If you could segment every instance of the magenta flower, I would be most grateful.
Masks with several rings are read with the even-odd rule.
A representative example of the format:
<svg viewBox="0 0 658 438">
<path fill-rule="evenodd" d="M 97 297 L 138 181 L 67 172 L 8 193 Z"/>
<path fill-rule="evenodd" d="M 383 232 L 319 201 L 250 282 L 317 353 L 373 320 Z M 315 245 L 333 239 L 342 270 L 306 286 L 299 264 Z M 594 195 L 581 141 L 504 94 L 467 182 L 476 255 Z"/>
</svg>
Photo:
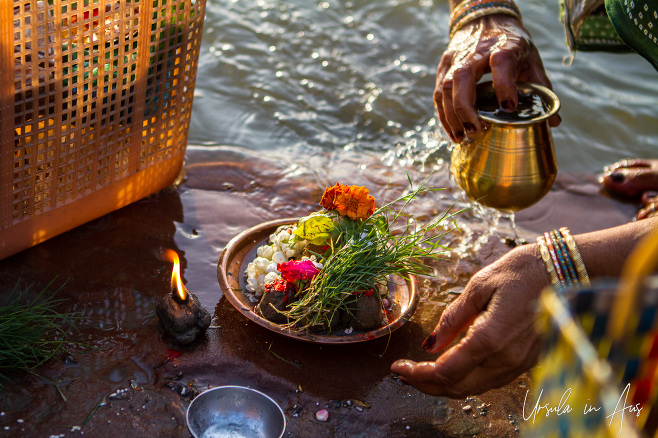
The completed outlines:
<svg viewBox="0 0 658 438">
<path fill-rule="evenodd" d="M 319 273 L 319 269 L 314 264 L 311 260 L 305 260 L 301 261 L 291 260 L 284 263 L 280 263 L 277 265 L 277 269 L 285 281 L 292 282 L 296 280 L 311 280 Z"/>
</svg>

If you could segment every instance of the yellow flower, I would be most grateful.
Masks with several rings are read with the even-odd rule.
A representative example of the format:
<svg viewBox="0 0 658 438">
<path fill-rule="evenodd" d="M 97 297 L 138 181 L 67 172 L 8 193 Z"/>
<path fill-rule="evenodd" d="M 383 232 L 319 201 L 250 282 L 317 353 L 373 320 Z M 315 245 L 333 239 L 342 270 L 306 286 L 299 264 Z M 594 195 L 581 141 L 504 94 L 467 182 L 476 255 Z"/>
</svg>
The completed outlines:
<svg viewBox="0 0 658 438">
<path fill-rule="evenodd" d="M 347 190 L 343 190 L 335 194 L 334 203 L 339 214 L 349 217 L 354 220 L 358 219 L 363 220 L 372 215 L 375 210 L 375 202 L 374 197 L 369 195 L 369 191 L 365 187 L 352 185 L 348 187 Z"/>
</svg>

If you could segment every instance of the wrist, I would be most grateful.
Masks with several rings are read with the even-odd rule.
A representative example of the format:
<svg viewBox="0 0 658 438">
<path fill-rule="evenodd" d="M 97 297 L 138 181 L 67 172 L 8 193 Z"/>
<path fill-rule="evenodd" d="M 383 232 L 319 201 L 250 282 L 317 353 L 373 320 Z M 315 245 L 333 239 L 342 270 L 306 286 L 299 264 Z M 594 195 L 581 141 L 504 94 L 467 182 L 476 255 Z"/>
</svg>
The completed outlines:
<svg viewBox="0 0 658 438">
<path fill-rule="evenodd" d="M 539 245 L 536 243 L 529 243 L 519 248 L 527 251 L 526 263 L 534 274 L 535 278 L 533 284 L 535 284 L 539 287 L 534 288 L 537 296 L 546 288 L 552 285 L 551 278 L 548 273 L 541 255 L 541 251 Z"/>
<path fill-rule="evenodd" d="M 515 248 L 506 255 L 504 264 L 510 267 L 512 271 L 516 273 L 517 279 L 525 284 L 527 288 L 527 292 L 537 298 L 546 287 L 551 286 L 551 282 L 546 270 L 540 254 L 539 246 L 535 243 L 529 243 Z"/>
<path fill-rule="evenodd" d="M 483 17 L 493 15 L 504 15 L 513 17 L 522 23 L 521 12 L 512 0 L 466 0 L 457 5 L 453 8 L 450 16 L 449 33 L 451 39 L 456 32 L 468 24 Z"/>
<path fill-rule="evenodd" d="M 579 287 L 590 287 L 590 281 L 588 273 L 575 240 L 567 227 L 563 227 L 544 233 L 537 237 L 537 245 L 541 259 L 544 265 L 552 286 L 557 290 L 563 288 L 572 286 Z"/>
</svg>

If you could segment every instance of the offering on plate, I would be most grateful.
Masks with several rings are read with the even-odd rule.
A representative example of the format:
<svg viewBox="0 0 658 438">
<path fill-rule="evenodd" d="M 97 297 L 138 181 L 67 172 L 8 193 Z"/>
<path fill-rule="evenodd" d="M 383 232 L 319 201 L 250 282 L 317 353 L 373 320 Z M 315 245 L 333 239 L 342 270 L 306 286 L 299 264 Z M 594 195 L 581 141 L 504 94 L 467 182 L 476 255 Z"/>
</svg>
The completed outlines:
<svg viewBox="0 0 658 438">
<path fill-rule="evenodd" d="M 431 268 L 426 263 L 428 258 L 438 258 L 447 249 L 439 243 L 447 231 L 440 225 L 449 217 L 447 213 L 425 225 L 420 224 L 404 211 L 405 207 L 422 193 L 433 189 L 411 186 L 406 193 L 376 209 L 374 198 L 365 187 L 337 184 L 325 190 L 320 203 L 322 209 L 300 219 L 295 223 L 278 227 L 265 244 L 258 247 L 254 258 L 245 269 L 245 292 L 256 305 L 254 311 L 264 318 L 283 327 L 301 331 L 316 332 L 342 330 L 349 334 L 352 330 L 369 331 L 386 325 L 386 313 L 394 305 L 388 297 L 391 276 L 407 278 L 414 275 L 428 274 Z"/>
</svg>

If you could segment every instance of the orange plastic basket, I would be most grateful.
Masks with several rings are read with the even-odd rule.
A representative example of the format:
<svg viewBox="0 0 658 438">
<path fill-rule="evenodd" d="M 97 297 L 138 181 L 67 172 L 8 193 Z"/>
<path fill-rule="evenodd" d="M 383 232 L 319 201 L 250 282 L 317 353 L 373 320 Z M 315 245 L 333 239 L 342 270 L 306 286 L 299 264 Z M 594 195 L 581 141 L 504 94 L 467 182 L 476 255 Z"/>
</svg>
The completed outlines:
<svg viewBox="0 0 658 438">
<path fill-rule="evenodd" d="M 172 183 L 182 168 L 187 141 L 206 0 L 2 0 L 0 4 L 0 259 L 8 256 L 158 191 Z"/>
</svg>

